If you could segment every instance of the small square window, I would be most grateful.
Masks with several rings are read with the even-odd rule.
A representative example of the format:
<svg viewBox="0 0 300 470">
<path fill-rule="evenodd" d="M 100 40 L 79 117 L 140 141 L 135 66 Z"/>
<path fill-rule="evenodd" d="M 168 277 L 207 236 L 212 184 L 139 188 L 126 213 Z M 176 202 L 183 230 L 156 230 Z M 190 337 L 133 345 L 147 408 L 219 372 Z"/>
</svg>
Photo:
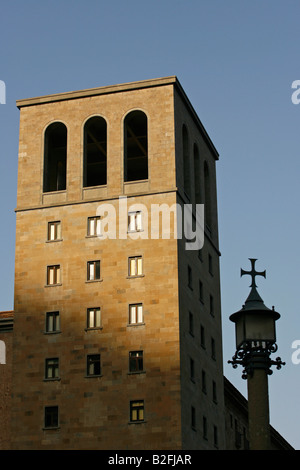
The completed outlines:
<svg viewBox="0 0 300 470">
<path fill-rule="evenodd" d="M 90 281 L 100 280 L 100 260 L 95 260 L 97 261 L 91 261 L 87 262 L 87 280 Z"/>
<path fill-rule="evenodd" d="M 96 216 L 94 217 L 88 217 L 87 235 L 91 237 L 101 236 L 101 221 L 100 216 Z"/>
<path fill-rule="evenodd" d="M 53 311 L 55 312 L 47 312 L 46 315 L 46 332 L 49 333 L 54 333 L 60 331 L 60 315 L 58 311 Z"/>
<path fill-rule="evenodd" d="M 58 406 L 46 406 L 44 412 L 44 427 L 47 428 L 57 428 L 58 426 L 59 421 L 58 420 Z"/>
<path fill-rule="evenodd" d="M 47 240 L 50 241 L 54 241 L 61 240 L 61 222 L 59 221 L 55 221 L 53 222 L 49 222 L 48 225 Z"/>
<path fill-rule="evenodd" d="M 144 421 L 144 400 L 140 400 L 136 401 L 131 401 L 130 404 L 130 421 L 133 422 L 140 422 Z"/>
<path fill-rule="evenodd" d="M 60 265 L 55 265 L 51 266 L 48 266 L 47 269 L 47 285 L 56 285 L 61 283 L 61 270 Z"/>
<path fill-rule="evenodd" d="M 129 212 L 128 215 L 128 232 L 137 232 L 142 231 L 142 213 L 141 211 L 138 211 L 134 212 Z"/>
<path fill-rule="evenodd" d="M 88 377 L 99 376 L 101 375 L 101 371 L 100 354 L 93 354 L 87 356 L 87 375 Z"/>
<path fill-rule="evenodd" d="M 143 371 L 143 351 L 130 351 L 129 354 L 129 371 L 132 372 L 139 372 Z"/>
<path fill-rule="evenodd" d="M 135 257 L 129 257 L 128 262 L 128 275 L 131 276 L 142 276 L 143 274 L 143 260 L 142 256 L 137 256 Z"/>
<path fill-rule="evenodd" d="M 95 307 L 97 308 L 91 308 L 87 309 L 87 328 L 91 328 L 89 329 L 96 328 L 100 328 L 101 326 L 101 311 L 100 307 Z"/>
<path fill-rule="evenodd" d="M 139 324 L 143 323 L 143 305 L 141 304 L 132 304 L 130 305 L 129 306 L 129 324 L 131 325 L 135 324 Z"/>
<path fill-rule="evenodd" d="M 59 376 L 59 359 L 57 358 L 48 358 L 50 359 L 46 359 L 45 366 L 45 378 L 48 379 L 57 379 Z"/>
</svg>

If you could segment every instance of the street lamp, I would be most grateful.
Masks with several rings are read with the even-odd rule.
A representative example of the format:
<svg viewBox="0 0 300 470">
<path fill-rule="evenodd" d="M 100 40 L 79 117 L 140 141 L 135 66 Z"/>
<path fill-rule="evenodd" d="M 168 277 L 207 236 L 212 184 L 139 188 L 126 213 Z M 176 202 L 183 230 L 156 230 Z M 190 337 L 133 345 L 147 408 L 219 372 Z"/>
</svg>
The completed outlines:
<svg viewBox="0 0 300 470">
<path fill-rule="evenodd" d="M 280 314 L 273 309 L 266 307 L 262 299 L 259 295 L 256 289 L 255 277 L 259 275 L 266 278 L 266 271 L 258 272 L 255 269 L 255 265 L 256 259 L 250 258 L 251 266 L 251 271 L 245 271 L 241 268 L 241 276 L 246 275 L 250 275 L 252 280 L 250 293 L 241 310 L 231 315 L 229 319 L 235 323 L 236 337 L 236 352 L 231 361 L 227 361 L 236 369 L 239 364 L 244 367 L 242 378 L 247 379 L 248 391 L 248 409 L 249 423 L 250 449 L 255 450 L 265 450 L 270 449 L 269 402 L 268 393 L 268 375 L 272 374 L 271 366 L 275 364 L 278 370 L 284 364 L 278 356 L 275 361 L 270 359 L 271 353 L 277 352 L 275 322 L 280 318 Z"/>
</svg>

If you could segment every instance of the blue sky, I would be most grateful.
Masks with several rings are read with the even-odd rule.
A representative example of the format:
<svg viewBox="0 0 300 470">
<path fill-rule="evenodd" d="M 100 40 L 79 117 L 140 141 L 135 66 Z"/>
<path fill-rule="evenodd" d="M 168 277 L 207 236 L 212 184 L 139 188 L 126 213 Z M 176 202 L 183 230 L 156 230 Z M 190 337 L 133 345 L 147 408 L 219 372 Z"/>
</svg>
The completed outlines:
<svg viewBox="0 0 300 470">
<path fill-rule="evenodd" d="M 300 338 L 299 302 L 298 297 L 299 285 L 300 235 L 299 206 L 300 106 L 292 103 L 292 81 L 300 80 L 299 57 L 300 35 L 299 31 L 300 5 L 298 0 L 206 0 L 98 1 L 54 0 L 32 1 L 12 0 L 1 4 L 0 31 L 0 79 L 6 83 L 6 104 L 0 104 L 0 208 L 2 222 L 0 240 L 0 310 L 13 309 L 15 218 L 19 116 L 15 103 L 17 99 L 172 75 L 177 76 L 221 156 L 217 164 L 223 328 L 224 373 L 246 397 L 246 382 L 241 379 L 241 368 L 234 370 L 227 363 L 234 353 L 234 327 L 228 316 L 240 308 L 248 295 L 250 278 L 240 278 L 240 268 L 250 269 L 249 257 L 258 258 L 257 270 L 267 269 L 267 279 L 257 279 L 258 289 L 267 306 L 274 306 L 282 316 L 277 323 L 278 353 L 287 364 L 281 371 L 275 370 L 269 380 L 271 424 L 296 448 L 300 448 L 299 430 L 300 410 L 298 405 L 300 366 L 292 363 L 292 342 Z"/>
</svg>

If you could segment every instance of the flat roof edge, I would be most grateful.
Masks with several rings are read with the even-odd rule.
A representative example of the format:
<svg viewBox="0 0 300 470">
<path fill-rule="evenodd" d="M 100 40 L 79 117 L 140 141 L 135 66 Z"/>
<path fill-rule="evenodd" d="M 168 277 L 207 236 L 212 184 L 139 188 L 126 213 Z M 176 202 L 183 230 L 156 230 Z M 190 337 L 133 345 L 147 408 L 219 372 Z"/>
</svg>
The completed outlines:
<svg viewBox="0 0 300 470">
<path fill-rule="evenodd" d="M 131 82 L 120 84 L 99 87 L 74 91 L 60 93 L 47 95 L 25 99 L 16 100 L 16 104 L 18 108 L 44 104 L 53 102 L 76 99 L 113 93 L 123 92 L 146 88 L 170 85 L 175 86 L 179 93 L 183 98 L 196 123 L 199 127 L 203 135 L 211 149 L 217 161 L 219 158 L 219 154 L 204 127 L 178 79 L 176 75 L 164 77 Z"/>
<path fill-rule="evenodd" d="M 19 109 L 23 107 L 47 103 L 51 102 L 82 98 L 104 94 L 115 93 L 130 90 L 173 84 L 179 81 L 176 76 L 163 77 L 165 78 L 149 79 L 145 80 L 113 85 L 99 87 L 75 91 L 59 93 L 24 99 L 17 100 L 16 104 Z"/>
</svg>

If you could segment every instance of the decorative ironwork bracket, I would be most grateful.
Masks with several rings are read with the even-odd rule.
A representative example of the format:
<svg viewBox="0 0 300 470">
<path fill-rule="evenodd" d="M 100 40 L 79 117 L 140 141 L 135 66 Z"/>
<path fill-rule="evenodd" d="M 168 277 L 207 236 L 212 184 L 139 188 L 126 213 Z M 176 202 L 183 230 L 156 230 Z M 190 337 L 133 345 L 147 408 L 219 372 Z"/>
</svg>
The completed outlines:
<svg viewBox="0 0 300 470">
<path fill-rule="evenodd" d="M 276 352 L 278 348 L 275 343 L 259 342 L 247 342 L 240 347 L 236 352 L 231 361 L 227 362 L 232 364 L 233 368 L 237 368 L 239 364 L 244 367 L 242 374 L 242 378 L 245 379 L 252 375 L 255 369 L 264 369 L 269 376 L 274 372 L 270 369 L 274 364 L 278 370 L 287 363 L 281 361 L 281 357 L 277 357 L 275 360 L 271 360 L 270 355 Z"/>
</svg>

